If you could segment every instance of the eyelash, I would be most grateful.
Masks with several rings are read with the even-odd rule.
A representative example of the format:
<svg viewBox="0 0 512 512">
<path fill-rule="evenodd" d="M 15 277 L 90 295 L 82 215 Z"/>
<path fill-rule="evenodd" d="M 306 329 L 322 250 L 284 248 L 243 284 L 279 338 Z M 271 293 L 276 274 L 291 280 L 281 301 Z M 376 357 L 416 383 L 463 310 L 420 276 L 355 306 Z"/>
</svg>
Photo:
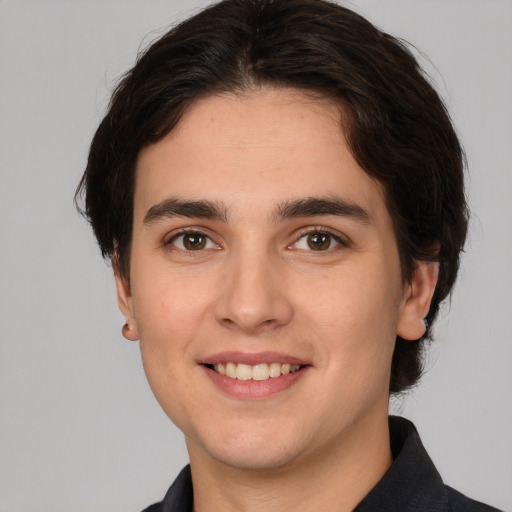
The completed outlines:
<svg viewBox="0 0 512 512">
<path fill-rule="evenodd" d="M 306 228 L 299 233 L 299 235 L 292 244 L 288 245 L 287 248 L 292 248 L 298 244 L 303 239 L 311 235 L 325 235 L 336 242 L 335 246 L 331 248 L 332 242 L 330 242 L 328 247 L 324 250 L 320 249 L 316 251 L 313 249 L 298 249 L 307 252 L 319 252 L 319 253 L 332 251 L 338 245 L 345 247 L 349 246 L 348 242 L 339 235 L 323 227 L 313 227 L 315 226 Z M 216 249 L 221 248 L 212 239 L 212 238 L 202 231 L 197 229 L 189 228 L 185 228 L 174 234 L 165 240 L 164 241 L 164 246 L 173 246 L 174 250 L 190 254 L 196 252 L 200 252 L 206 249 L 211 249 L 211 247 L 204 247 L 196 250 L 176 247 L 173 243 L 181 237 L 183 237 L 189 234 L 204 237 L 206 240 L 205 245 L 214 244 Z"/>
</svg>

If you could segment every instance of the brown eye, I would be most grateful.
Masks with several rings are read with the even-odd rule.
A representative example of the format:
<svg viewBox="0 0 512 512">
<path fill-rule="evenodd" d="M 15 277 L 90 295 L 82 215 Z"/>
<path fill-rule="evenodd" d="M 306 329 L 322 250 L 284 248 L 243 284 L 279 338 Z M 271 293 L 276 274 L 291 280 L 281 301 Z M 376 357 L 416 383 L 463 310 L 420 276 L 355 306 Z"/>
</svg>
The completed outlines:
<svg viewBox="0 0 512 512">
<path fill-rule="evenodd" d="M 184 251 L 196 252 L 199 251 L 213 249 L 219 249 L 219 247 L 205 234 L 199 231 L 191 231 L 178 234 L 171 238 L 167 243 L 174 248 Z"/>
<path fill-rule="evenodd" d="M 305 233 L 295 242 L 288 248 L 308 252 L 312 251 L 317 252 L 326 252 L 330 253 L 336 249 L 347 245 L 339 235 L 320 229 L 313 229 Z"/>
<path fill-rule="evenodd" d="M 312 233 L 307 236 L 307 244 L 310 249 L 316 251 L 321 251 L 329 249 L 331 245 L 331 238 L 332 238 L 329 234 L 323 233 Z"/>
<path fill-rule="evenodd" d="M 204 249 L 206 247 L 207 237 L 199 233 L 190 233 L 183 235 L 183 245 L 186 250 L 191 250 L 191 251 Z"/>
</svg>

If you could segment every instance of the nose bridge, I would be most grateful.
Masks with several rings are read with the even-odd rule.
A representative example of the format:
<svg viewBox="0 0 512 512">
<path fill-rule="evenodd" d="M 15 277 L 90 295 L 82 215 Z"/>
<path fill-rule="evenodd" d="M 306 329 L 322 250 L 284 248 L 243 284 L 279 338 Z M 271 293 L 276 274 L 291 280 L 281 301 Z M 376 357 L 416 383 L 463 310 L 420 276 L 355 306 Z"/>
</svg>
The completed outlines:
<svg viewBox="0 0 512 512">
<path fill-rule="evenodd" d="M 274 328 L 289 322 L 293 315 L 292 306 L 287 299 L 282 279 L 281 262 L 279 256 L 266 246 L 253 240 L 253 244 L 249 241 L 233 249 L 227 265 L 223 289 L 216 307 L 216 316 L 218 321 L 225 325 L 238 328 L 244 331 L 253 333 Z"/>
</svg>

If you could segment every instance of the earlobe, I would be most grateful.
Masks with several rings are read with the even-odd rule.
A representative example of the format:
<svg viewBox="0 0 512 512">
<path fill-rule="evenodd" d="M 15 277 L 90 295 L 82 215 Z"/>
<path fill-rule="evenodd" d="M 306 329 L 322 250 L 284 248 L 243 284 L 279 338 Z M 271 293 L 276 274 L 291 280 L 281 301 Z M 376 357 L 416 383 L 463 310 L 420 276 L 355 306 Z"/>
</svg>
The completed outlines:
<svg viewBox="0 0 512 512">
<path fill-rule="evenodd" d="M 425 334 L 426 328 L 424 320 L 428 313 L 437 282 L 439 266 L 437 262 L 420 261 L 415 268 L 412 279 L 405 289 L 404 294 L 400 308 L 397 330 L 397 335 L 406 340 L 418 340 Z"/>
<path fill-rule="evenodd" d="M 138 339 L 138 332 L 135 324 L 131 325 L 132 324 L 125 323 L 122 328 L 122 334 L 125 339 L 129 341 L 137 341 Z"/>
<path fill-rule="evenodd" d="M 116 257 L 112 259 L 116 286 L 118 306 L 121 312 L 125 316 L 126 322 L 122 329 L 123 336 L 128 340 L 135 341 L 139 339 L 138 331 L 133 308 L 133 299 L 131 293 L 130 285 L 127 278 L 120 272 Z"/>
</svg>

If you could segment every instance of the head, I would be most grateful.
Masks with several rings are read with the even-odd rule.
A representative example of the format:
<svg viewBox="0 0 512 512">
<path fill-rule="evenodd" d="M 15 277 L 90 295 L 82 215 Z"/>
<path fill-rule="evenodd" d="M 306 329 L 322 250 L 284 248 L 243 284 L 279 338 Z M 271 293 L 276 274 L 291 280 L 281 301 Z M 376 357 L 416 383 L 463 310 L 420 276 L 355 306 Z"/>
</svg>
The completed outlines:
<svg viewBox="0 0 512 512">
<path fill-rule="evenodd" d="M 297 90 L 312 101 L 328 101 L 339 108 L 339 129 L 353 158 L 371 179 L 379 183 L 392 221 L 403 283 L 409 282 L 419 261 L 438 262 L 438 281 L 425 319 L 426 331 L 416 340 L 406 340 L 397 335 L 391 366 L 390 393 L 398 393 L 415 384 L 421 373 L 421 354 L 440 306 L 453 287 L 466 234 L 467 216 L 463 180 L 464 159 L 462 150 L 444 105 L 404 43 L 382 32 L 359 15 L 339 5 L 321 0 L 226 0 L 210 7 L 172 29 L 141 54 L 134 68 L 125 75 L 114 92 L 109 109 L 93 139 L 86 171 L 77 193 L 85 196 L 84 211 L 93 228 L 103 255 L 113 260 L 115 271 L 129 282 L 132 245 L 134 198 L 137 183 L 137 162 L 142 150 L 157 143 L 173 131 L 183 116 L 203 99 L 223 94 L 248 95 L 265 88 Z"/>
</svg>

